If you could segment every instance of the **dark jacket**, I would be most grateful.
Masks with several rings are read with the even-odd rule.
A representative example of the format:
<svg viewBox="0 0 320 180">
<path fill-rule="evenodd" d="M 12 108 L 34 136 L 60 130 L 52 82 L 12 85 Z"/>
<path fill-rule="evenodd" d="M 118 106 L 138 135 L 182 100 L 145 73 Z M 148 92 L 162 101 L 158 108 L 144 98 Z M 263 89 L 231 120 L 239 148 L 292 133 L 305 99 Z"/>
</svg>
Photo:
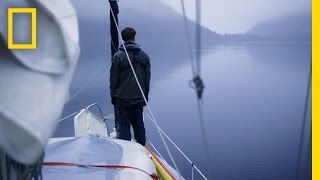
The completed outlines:
<svg viewBox="0 0 320 180">
<path fill-rule="evenodd" d="M 111 97 L 113 98 L 115 97 L 123 99 L 130 99 L 143 98 L 135 79 L 129 63 L 123 46 L 120 46 L 119 51 L 113 56 L 111 69 L 110 70 L 110 89 Z M 148 97 L 150 82 L 151 72 L 151 68 L 149 56 L 135 43 L 132 41 L 128 41 L 124 44 L 126 48 L 140 84 L 145 95 Z"/>
</svg>

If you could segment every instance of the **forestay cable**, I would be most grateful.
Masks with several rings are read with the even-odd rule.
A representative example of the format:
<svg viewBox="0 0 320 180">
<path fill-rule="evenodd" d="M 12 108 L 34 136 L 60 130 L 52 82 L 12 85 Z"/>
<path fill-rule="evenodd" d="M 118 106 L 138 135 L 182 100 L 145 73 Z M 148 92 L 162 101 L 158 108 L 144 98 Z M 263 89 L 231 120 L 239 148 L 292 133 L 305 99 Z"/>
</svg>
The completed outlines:
<svg viewBox="0 0 320 180">
<path fill-rule="evenodd" d="M 128 53 L 124 43 L 122 39 L 123 38 L 119 38 L 121 39 L 121 44 L 123 45 L 126 56 L 132 71 L 135 79 L 139 88 L 143 98 L 152 117 L 152 118 L 158 126 L 156 119 L 155 121 L 155 119 L 154 115 L 150 107 L 150 106 L 147 101 L 141 86 L 139 81 L 135 72 L 132 64 Z M 157 125 L 157 130 L 166 149 L 172 162 L 173 163 L 176 170 L 178 174 L 180 179 L 182 180 L 182 177 L 178 168 L 168 147 Z M 114 21 L 116 21 L 115 16 L 111 8 L 111 13 L 114 19 Z M 116 23 L 117 30 L 119 34 L 121 34 L 120 31 L 119 27 Z"/>
</svg>

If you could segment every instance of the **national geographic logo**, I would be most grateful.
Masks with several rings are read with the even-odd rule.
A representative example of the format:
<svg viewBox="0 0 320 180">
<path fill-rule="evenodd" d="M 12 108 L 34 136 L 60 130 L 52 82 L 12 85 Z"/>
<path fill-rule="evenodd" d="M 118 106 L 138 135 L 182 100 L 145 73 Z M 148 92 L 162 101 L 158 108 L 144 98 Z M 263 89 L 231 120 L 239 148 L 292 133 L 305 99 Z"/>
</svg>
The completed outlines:
<svg viewBox="0 0 320 180">
<path fill-rule="evenodd" d="M 37 45 L 36 44 L 36 32 L 37 28 L 36 19 L 36 8 L 8 8 L 8 48 L 11 49 L 36 49 Z M 21 43 L 19 44 L 15 44 L 13 40 L 13 29 L 14 15 L 15 13 L 26 14 L 31 14 L 31 43 L 25 44 Z"/>
</svg>

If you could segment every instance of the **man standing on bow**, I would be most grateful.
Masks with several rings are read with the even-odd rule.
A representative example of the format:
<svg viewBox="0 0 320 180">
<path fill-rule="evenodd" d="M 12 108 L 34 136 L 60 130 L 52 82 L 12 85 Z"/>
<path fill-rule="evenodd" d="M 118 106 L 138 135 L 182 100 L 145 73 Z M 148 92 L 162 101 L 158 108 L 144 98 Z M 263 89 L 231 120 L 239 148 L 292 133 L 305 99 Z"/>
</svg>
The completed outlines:
<svg viewBox="0 0 320 180">
<path fill-rule="evenodd" d="M 135 78 L 127 57 L 126 50 L 130 60 L 147 101 L 148 101 L 149 87 L 150 86 L 151 68 L 149 56 L 135 43 L 135 38 L 136 32 L 132 27 L 128 27 L 122 30 L 121 35 L 125 45 L 121 45 L 118 52 L 113 56 L 111 69 L 110 70 L 110 88 L 111 100 L 115 110 L 117 138 L 131 141 L 130 127 L 132 125 L 134 132 L 134 136 L 137 142 L 144 146 L 146 141 L 145 134 L 145 129 L 143 119 L 143 108 L 146 104 L 141 93 L 138 83 Z"/>
</svg>

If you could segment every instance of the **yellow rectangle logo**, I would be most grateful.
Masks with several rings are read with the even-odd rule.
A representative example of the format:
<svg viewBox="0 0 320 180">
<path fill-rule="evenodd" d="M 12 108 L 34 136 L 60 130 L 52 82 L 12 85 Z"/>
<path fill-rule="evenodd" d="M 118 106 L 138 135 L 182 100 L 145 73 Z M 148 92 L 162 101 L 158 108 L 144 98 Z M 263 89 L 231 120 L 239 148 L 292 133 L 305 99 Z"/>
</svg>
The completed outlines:
<svg viewBox="0 0 320 180">
<path fill-rule="evenodd" d="M 11 49 L 36 49 L 36 34 L 37 29 L 36 20 L 36 8 L 8 8 L 8 48 Z M 16 13 L 31 13 L 32 27 L 31 32 L 32 30 L 31 36 L 32 34 L 31 44 L 14 44 L 13 41 L 13 14 Z"/>
</svg>

